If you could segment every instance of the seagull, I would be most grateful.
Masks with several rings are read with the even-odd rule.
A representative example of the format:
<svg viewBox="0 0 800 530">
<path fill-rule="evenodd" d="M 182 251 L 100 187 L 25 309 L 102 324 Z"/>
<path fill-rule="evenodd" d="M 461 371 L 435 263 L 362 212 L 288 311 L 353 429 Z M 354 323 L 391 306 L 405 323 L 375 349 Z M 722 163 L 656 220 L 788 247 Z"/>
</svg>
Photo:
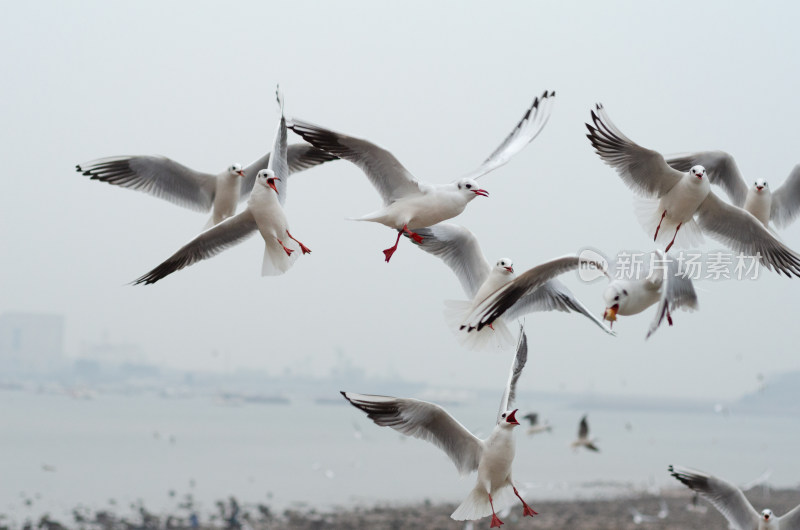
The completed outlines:
<svg viewBox="0 0 800 530">
<path fill-rule="evenodd" d="M 679 270 L 678 264 L 672 259 L 668 259 L 662 251 L 656 250 L 650 265 L 650 270 L 646 278 L 626 278 L 615 272 L 616 266 L 612 261 L 612 270 L 606 273 L 610 282 L 603 295 L 606 307 L 602 318 L 612 323 L 617 320 L 617 315 L 632 315 L 640 313 L 649 307 L 657 304 L 656 316 L 651 323 L 646 336 L 647 339 L 656 331 L 666 316 L 669 326 L 673 325 L 671 312 L 680 307 L 692 312 L 698 308 L 697 296 L 691 279 Z"/>
<path fill-rule="evenodd" d="M 516 385 L 527 359 L 527 337 L 521 328 L 520 336 L 506 388 L 502 398 L 494 430 L 485 441 L 477 438 L 440 406 L 429 402 L 414 399 L 340 392 L 352 405 L 365 412 L 379 426 L 389 426 L 403 434 L 429 441 L 446 452 L 461 475 L 477 470 L 477 483 L 466 499 L 450 516 L 455 520 L 475 520 L 492 514 L 491 529 L 503 524 L 495 510 L 496 504 L 498 511 L 511 500 L 509 487 L 523 504 L 523 516 L 532 516 L 537 514 L 521 497 L 511 477 L 511 465 L 516 451 L 512 429 L 519 424 L 515 416 L 518 410 L 511 408 L 515 399 Z"/>
<path fill-rule="evenodd" d="M 504 284 L 477 304 L 459 327 L 467 332 L 479 332 L 486 326 L 492 326 L 496 319 L 503 315 L 508 310 L 516 311 L 518 301 L 525 300 L 538 289 L 557 276 L 566 272 L 580 268 L 591 268 L 599 271 L 605 268 L 606 264 L 599 260 L 586 258 L 579 256 L 565 256 L 548 261 L 529 269 L 519 276 Z"/>
<path fill-rule="evenodd" d="M 800 529 L 800 506 L 796 507 L 786 514 L 780 517 L 775 516 L 771 509 L 763 509 L 759 515 L 739 488 L 723 480 L 699 471 L 678 466 L 668 466 L 670 474 L 689 488 L 697 492 L 709 501 L 727 520 L 731 526 L 739 530 L 795 530 Z"/>
<path fill-rule="evenodd" d="M 529 426 L 527 430 L 527 434 L 531 435 L 543 432 L 548 432 L 552 431 L 552 426 L 546 421 L 543 423 L 538 423 L 538 413 L 530 413 L 522 417 L 529 421 Z"/>
<path fill-rule="evenodd" d="M 673 236 L 665 249 L 667 253 L 675 242 L 680 230 L 685 240 L 680 245 L 691 246 L 702 243 L 702 233 L 707 232 L 740 254 L 757 257 L 764 266 L 790 276 L 800 276 L 800 256 L 784 245 L 753 215 L 718 198 L 710 189 L 709 178 L 703 165 L 695 165 L 687 172 L 683 173 L 670 167 L 660 153 L 641 147 L 626 137 L 610 120 L 601 103 L 590 113 L 594 125 L 586 124 L 589 131 L 588 137 L 598 155 L 609 165 L 616 169 L 623 181 L 643 198 L 636 206 L 640 221 L 649 233 L 654 233 L 654 242 Z"/>
<path fill-rule="evenodd" d="M 310 249 L 292 236 L 282 207 L 285 200 L 286 184 L 289 174 L 287 159 L 287 132 L 283 109 L 282 95 L 278 91 L 278 101 L 282 112 L 273 148 L 275 156 L 270 158 L 268 167 L 259 171 L 245 209 L 240 213 L 203 232 L 151 271 L 135 280 L 134 284 L 152 284 L 172 273 L 198 261 L 212 257 L 227 248 L 241 242 L 255 233 L 260 232 L 265 242 L 265 250 L 261 275 L 277 275 L 285 273 L 299 256 L 295 253 L 298 249 L 304 254 L 311 253 Z"/>
<path fill-rule="evenodd" d="M 423 239 L 415 230 L 430 226 L 458 215 L 466 208 L 467 204 L 478 196 L 486 197 L 490 194 L 478 185 L 477 179 L 506 163 L 539 134 L 549 118 L 550 108 L 556 92 L 545 92 L 536 98 L 516 126 L 495 151 L 476 169 L 457 181 L 442 185 L 430 184 L 417 179 L 388 151 L 369 141 L 349 136 L 297 119 L 290 120 L 288 126 L 305 140 L 337 157 L 348 160 L 360 168 L 366 175 L 383 199 L 384 207 L 354 220 L 376 222 L 398 230 L 397 238 L 393 246 L 383 251 L 387 264 L 397 248 L 401 235 L 405 234 L 418 243 Z"/>
<path fill-rule="evenodd" d="M 452 329 L 456 331 L 474 308 L 490 294 L 515 278 L 513 263 L 510 258 L 499 258 L 493 267 L 484 255 L 474 234 L 465 227 L 449 223 L 439 223 L 430 227 L 416 230 L 423 240 L 418 243 L 419 248 L 443 260 L 458 278 L 469 301 L 446 300 L 446 317 Z M 512 320 L 531 312 L 556 310 L 566 312 L 574 311 L 583 314 L 607 333 L 614 334 L 603 322 L 583 305 L 564 284 L 554 278 L 549 280 L 513 305 L 508 311 L 506 318 Z M 460 341 L 468 347 L 478 349 L 492 343 L 502 346 L 513 341 L 512 335 L 503 320 L 494 322 L 490 329 L 485 329 L 480 332 L 467 334 L 459 333 Z"/>
<path fill-rule="evenodd" d="M 194 170 L 164 156 L 119 156 L 103 158 L 76 165 L 76 170 L 94 180 L 145 192 L 183 207 L 202 212 L 212 212 L 206 228 L 213 226 L 234 215 L 239 202 L 246 199 L 253 188 L 258 171 L 268 167 L 271 153 L 267 153 L 244 169 L 240 163 L 234 163 L 217 175 Z M 287 156 L 290 174 L 336 159 L 333 155 L 305 143 L 288 145 Z"/>
<path fill-rule="evenodd" d="M 594 438 L 589 440 L 589 429 L 587 419 L 587 415 L 584 415 L 580 422 L 578 432 L 578 438 L 571 442 L 571 446 L 576 452 L 579 447 L 584 447 L 587 449 L 595 452 L 599 452 L 599 450 L 594 444 L 597 440 Z"/>
<path fill-rule="evenodd" d="M 771 221 L 779 228 L 784 228 L 794 221 L 800 212 L 800 164 L 795 165 L 785 182 L 773 192 L 764 178 L 757 178 L 750 187 L 741 174 L 733 156 L 723 151 L 706 151 L 687 154 L 673 155 L 666 158 L 666 162 L 676 170 L 684 171 L 691 165 L 700 164 L 706 168 L 710 183 L 719 185 L 726 191 L 734 205 L 744 209 L 753 215 L 767 227 Z"/>
</svg>

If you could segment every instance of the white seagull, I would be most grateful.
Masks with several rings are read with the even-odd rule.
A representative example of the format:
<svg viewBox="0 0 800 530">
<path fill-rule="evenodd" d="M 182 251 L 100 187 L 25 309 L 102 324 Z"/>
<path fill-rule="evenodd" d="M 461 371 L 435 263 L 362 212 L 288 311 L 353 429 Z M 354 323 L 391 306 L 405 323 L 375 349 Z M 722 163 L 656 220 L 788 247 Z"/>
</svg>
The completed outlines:
<svg viewBox="0 0 800 530">
<path fill-rule="evenodd" d="M 707 151 L 694 153 L 668 156 L 665 161 L 672 167 L 682 172 L 692 165 L 700 164 L 706 168 L 710 183 L 719 185 L 726 191 L 734 205 L 743 208 L 754 216 L 768 228 L 771 221 L 779 228 L 784 228 L 794 221 L 800 212 L 800 164 L 795 166 L 784 183 L 773 191 L 764 178 L 757 178 L 751 186 L 747 185 L 732 155 L 722 151 Z"/>
<path fill-rule="evenodd" d="M 176 271 L 217 254 L 223 250 L 242 241 L 259 231 L 265 242 L 265 250 L 262 267 L 262 275 L 279 275 L 287 271 L 298 257 L 295 253 L 299 249 L 304 255 L 312 251 L 292 236 L 282 207 L 286 197 L 286 184 L 289 174 L 287 159 L 287 132 L 283 109 L 282 97 L 279 91 L 278 100 L 281 110 L 281 117 L 275 139 L 273 151 L 276 155 L 271 157 L 267 168 L 259 171 L 245 209 L 240 213 L 203 232 L 154 269 L 137 279 L 134 284 L 152 284 Z"/>
<path fill-rule="evenodd" d="M 396 250 L 401 235 L 406 234 L 419 243 L 422 239 L 414 230 L 432 225 L 459 215 L 470 201 L 479 196 L 488 196 L 488 192 L 479 186 L 476 179 L 503 165 L 539 134 L 549 118 L 550 109 L 555 93 L 545 91 L 541 96 L 536 98 L 513 130 L 493 153 L 475 170 L 457 181 L 442 185 L 435 185 L 418 180 L 388 151 L 369 141 L 345 135 L 310 123 L 295 119 L 289 121 L 288 126 L 311 144 L 343 159 L 349 160 L 362 170 L 382 197 L 384 205 L 381 209 L 354 220 L 378 222 L 399 231 L 394 245 L 384 251 L 385 261 L 389 261 Z"/>
<path fill-rule="evenodd" d="M 418 244 L 419 248 L 441 259 L 455 273 L 470 301 L 448 300 L 446 314 L 449 326 L 456 332 L 473 309 L 490 294 L 515 278 L 513 263 L 510 258 L 500 258 L 493 267 L 484 255 L 474 234 L 465 227 L 449 223 L 440 223 L 427 228 L 417 229 L 417 233 L 422 237 L 422 242 Z M 501 347 L 513 343 L 512 334 L 503 320 L 513 320 L 531 312 L 556 310 L 583 314 L 607 333 L 614 334 L 602 321 L 585 307 L 564 284 L 554 278 L 549 280 L 514 304 L 503 319 L 495 321 L 491 327 L 469 334 L 458 333 L 461 343 L 476 350 L 494 344 Z"/>
<path fill-rule="evenodd" d="M 571 443 L 571 446 L 576 452 L 579 447 L 584 447 L 588 450 L 599 452 L 599 450 L 595 444 L 597 440 L 596 438 L 589 439 L 589 429 L 587 419 L 587 415 L 584 415 L 580 421 L 577 438 Z"/>
<path fill-rule="evenodd" d="M 530 413 L 522 417 L 529 421 L 529 426 L 527 430 L 527 435 L 532 435 L 537 434 L 543 432 L 552 432 L 552 427 L 548 421 L 544 421 L 543 423 L 539 423 L 537 413 Z"/>
<path fill-rule="evenodd" d="M 615 261 L 610 261 L 607 276 L 610 282 L 603 295 L 606 307 L 602 318 L 612 323 L 617 320 L 617 314 L 626 316 L 637 314 L 652 306 L 657 304 L 657 311 L 645 338 L 651 337 L 666 316 L 669 326 L 673 325 L 671 312 L 678 308 L 683 308 L 689 312 L 698 309 L 697 296 L 691 279 L 682 272 L 674 259 L 667 258 L 662 251 L 656 250 L 650 264 L 650 268 L 645 278 L 627 277 L 619 271 Z"/>
<path fill-rule="evenodd" d="M 92 179 L 130 189 L 142 191 L 184 207 L 202 212 L 212 212 L 206 228 L 213 226 L 234 215 L 239 202 L 248 198 L 259 170 L 268 168 L 271 153 L 268 153 L 245 168 L 236 162 L 217 175 L 197 171 L 163 156 L 120 156 L 104 158 L 77 165 L 76 170 Z M 304 143 L 288 145 L 287 156 L 290 174 L 336 159 L 333 155 Z"/>
<path fill-rule="evenodd" d="M 796 507 L 786 514 L 780 517 L 775 516 L 771 509 L 763 509 L 759 515 L 739 488 L 721 479 L 696 470 L 677 466 L 668 466 L 670 474 L 689 488 L 697 492 L 712 504 L 727 520 L 730 525 L 738 530 L 800 530 L 800 506 Z"/>
<path fill-rule="evenodd" d="M 691 246 L 702 242 L 702 232 L 707 232 L 735 251 L 744 255 L 757 257 L 764 266 L 790 276 L 800 276 L 800 256 L 784 245 L 753 215 L 718 198 L 710 189 L 709 179 L 703 166 L 695 165 L 688 172 L 683 173 L 670 167 L 660 153 L 640 146 L 629 139 L 609 120 L 602 105 L 598 104 L 591 114 L 594 125 L 586 124 L 589 131 L 588 138 L 603 161 L 615 169 L 625 183 L 643 197 L 637 208 L 640 221 L 648 233 L 654 233 L 655 242 L 673 236 L 665 251 L 670 249 L 680 232 L 684 238 L 680 245 Z"/>
<path fill-rule="evenodd" d="M 343 396 L 354 406 L 365 412 L 379 426 L 389 426 L 403 434 L 428 441 L 445 451 L 462 475 L 478 470 L 477 483 L 468 496 L 450 516 L 455 520 L 473 520 L 492 515 L 491 529 L 504 524 L 495 513 L 512 501 L 509 489 L 519 498 L 523 506 L 523 516 L 532 516 L 537 513 L 521 498 L 512 479 L 511 468 L 515 452 L 515 444 L 512 429 L 519 424 L 516 418 L 517 409 L 512 409 L 518 379 L 527 360 L 527 337 L 520 328 L 520 337 L 507 385 L 502 398 L 495 428 L 485 441 L 477 438 L 440 406 L 422 400 L 342 392 Z"/>
<path fill-rule="evenodd" d="M 599 259 L 590 259 L 579 256 L 565 256 L 548 261 L 529 269 L 514 279 L 504 284 L 475 305 L 460 327 L 460 329 L 469 333 L 481 332 L 484 327 L 492 327 L 494 322 L 507 311 L 516 309 L 518 301 L 524 300 L 548 282 L 563 273 L 580 268 L 591 268 L 601 272 L 608 265 Z"/>
</svg>

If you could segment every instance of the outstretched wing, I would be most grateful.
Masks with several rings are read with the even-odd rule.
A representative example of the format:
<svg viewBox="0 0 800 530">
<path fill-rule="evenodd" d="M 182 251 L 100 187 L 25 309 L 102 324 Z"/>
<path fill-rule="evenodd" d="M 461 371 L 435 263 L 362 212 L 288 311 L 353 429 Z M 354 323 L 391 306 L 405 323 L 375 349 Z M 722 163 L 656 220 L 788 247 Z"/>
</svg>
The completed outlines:
<svg viewBox="0 0 800 530">
<path fill-rule="evenodd" d="M 759 515 L 739 489 L 725 481 L 699 471 L 678 466 L 668 466 L 670 474 L 689 488 L 699 493 L 713 504 L 717 510 L 721 512 L 732 526 L 743 529 L 754 529 L 759 527 Z"/>
<path fill-rule="evenodd" d="M 660 296 L 655 317 L 651 323 L 647 333 L 646 338 L 650 337 L 661 324 L 668 311 L 673 311 L 678 308 L 685 307 L 690 310 L 695 310 L 698 306 L 697 296 L 693 286 L 692 280 L 680 271 L 678 264 L 675 260 L 666 258 L 662 251 L 657 250 L 651 270 L 651 276 L 656 274 L 661 277 Z"/>
<path fill-rule="evenodd" d="M 216 188 L 216 179 L 214 175 L 196 171 L 170 159 L 162 156 L 118 156 L 99 159 L 77 165 L 76 170 L 92 179 L 118 186 L 144 192 L 169 201 L 180 206 L 207 213 L 213 205 Z"/>
<path fill-rule="evenodd" d="M 516 385 L 519 378 L 526 363 L 528 350 L 527 341 L 527 337 L 521 325 L 520 327 L 520 333 L 515 355 L 511 368 L 508 382 L 501 401 L 497 419 L 497 424 L 502 420 L 501 415 L 512 407 L 515 401 L 516 391 Z"/>
<path fill-rule="evenodd" d="M 544 263 L 530 269 L 512 281 L 507 283 L 491 294 L 475 307 L 461 328 L 468 332 L 476 329 L 480 330 L 485 326 L 489 325 L 511 308 L 523 297 L 539 288 L 546 282 L 565 272 L 576 269 L 584 263 L 602 270 L 604 264 L 591 260 L 586 260 L 576 256 L 565 256 Z"/>
<path fill-rule="evenodd" d="M 748 212 L 740 208 L 726 203 L 710 192 L 699 208 L 697 221 L 700 227 L 735 251 L 745 256 L 759 256 L 761 264 L 789 276 L 793 275 L 800 278 L 800 256 L 780 242 L 761 222 Z"/>
<path fill-rule="evenodd" d="M 421 183 L 388 151 L 366 140 L 345 135 L 310 123 L 295 119 L 287 121 L 287 126 L 309 143 L 338 157 L 352 162 L 362 170 L 380 194 L 387 205 L 402 197 L 421 193 Z"/>
<path fill-rule="evenodd" d="M 772 203 L 770 217 L 773 222 L 779 227 L 784 227 L 793 221 L 800 212 L 800 163 L 793 168 L 793 169 L 786 181 L 772 194 Z"/>
<path fill-rule="evenodd" d="M 579 425 L 578 436 L 579 439 L 587 439 L 589 431 L 587 419 L 587 415 L 584 415 L 581 420 Z"/>
<path fill-rule="evenodd" d="M 432 226 L 414 230 L 424 239 L 417 246 L 421 249 L 443 260 L 446 265 L 454 272 L 468 297 L 472 299 L 488 276 L 492 266 L 486 259 L 480 248 L 477 239 L 472 232 L 465 227 L 449 223 L 439 223 Z"/>
<path fill-rule="evenodd" d="M 463 177 L 477 179 L 505 164 L 529 143 L 538 136 L 549 119 L 552 106 L 555 96 L 555 92 L 544 91 L 541 96 L 536 97 L 521 119 L 512 131 L 488 158 L 477 168 Z"/>
<path fill-rule="evenodd" d="M 602 320 L 592 313 L 563 283 L 556 279 L 551 279 L 532 292 L 520 298 L 506 313 L 506 318 L 510 320 L 519 318 L 530 312 L 547 311 L 577 312 L 584 315 L 607 333 L 615 336 L 616 334 L 604 324 Z"/>
<path fill-rule="evenodd" d="M 596 152 L 604 162 L 615 169 L 626 185 L 645 197 L 660 197 L 666 193 L 682 178 L 683 174 L 668 165 L 661 154 L 653 150 L 643 148 L 626 137 L 609 119 L 603 106 L 598 103 L 595 110 L 590 113 L 594 126 L 586 124 L 589 131 L 588 137 Z"/>
<path fill-rule="evenodd" d="M 666 162 L 673 168 L 682 172 L 688 172 L 694 165 L 702 165 L 705 169 L 710 183 L 718 185 L 723 188 L 735 206 L 743 207 L 748 191 L 748 187 L 733 157 L 724 151 L 706 151 L 687 154 L 681 154 L 666 156 Z"/>
<path fill-rule="evenodd" d="M 134 281 L 134 285 L 154 283 L 174 272 L 215 255 L 229 247 L 239 243 L 254 234 L 257 230 L 257 225 L 250 211 L 246 210 L 233 216 L 201 233 L 187 244 L 182 247 L 168 259 L 146 274 Z"/>
<path fill-rule="evenodd" d="M 379 426 L 388 426 L 406 435 L 422 439 L 432 443 L 447 453 L 462 475 L 477 469 L 485 444 L 472 434 L 441 407 L 432 403 L 414 399 L 374 395 L 365 395 L 344 391 L 340 393 L 354 406 L 363 411 Z"/>
</svg>

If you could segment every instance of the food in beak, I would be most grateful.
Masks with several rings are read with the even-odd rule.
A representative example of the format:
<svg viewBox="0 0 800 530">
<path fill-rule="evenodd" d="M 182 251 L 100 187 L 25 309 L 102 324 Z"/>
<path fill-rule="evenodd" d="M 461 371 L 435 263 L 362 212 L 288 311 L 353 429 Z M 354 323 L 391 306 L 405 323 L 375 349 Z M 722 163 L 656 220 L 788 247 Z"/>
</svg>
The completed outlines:
<svg viewBox="0 0 800 530">
<path fill-rule="evenodd" d="M 612 322 L 616 321 L 617 319 L 616 315 L 619 308 L 619 304 L 614 304 L 614 305 L 606 309 L 603 316 L 603 319 Z"/>
</svg>

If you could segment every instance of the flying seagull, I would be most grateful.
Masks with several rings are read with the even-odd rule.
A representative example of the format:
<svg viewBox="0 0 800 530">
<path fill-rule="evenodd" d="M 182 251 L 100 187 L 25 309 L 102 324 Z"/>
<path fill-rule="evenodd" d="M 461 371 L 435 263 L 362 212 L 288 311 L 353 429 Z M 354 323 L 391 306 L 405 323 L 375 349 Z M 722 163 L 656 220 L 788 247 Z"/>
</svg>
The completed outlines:
<svg viewBox="0 0 800 530">
<path fill-rule="evenodd" d="M 523 419 L 527 419 L 529 422 L 529 426 L 527 430 L 527 434 L 531 435 L 543 432 L 548 432 L 552 431 L 552 427 L 548 421 L 544 421 L 543 423 L 539 423 L 537 413 L 530 413 L 523 416 Z"/>
<path fill-rule="evenodd" d="M 570 444 L 572 448 L 577 451 L 579 447 L 584 447 L 589 450 L 596 452 L 600 450 L 595 446 L 596 439 L 589 439 L 589 429 L 587 419 L 587 415 L 584 415 L 580 421 L 577 438 Z"/>
<path fill-rule="evenodd" d="M 297 119 L 290 120 L 287 126 L 309 143 L 338 157 L 352 162 L 362 170 L 381 196 L 384 204 L 382 208 L 354 220 L 378 222 L 399 231 L 394 246 L 383 251 L 387 264 L 398 247 L 400 235 L 406 234 L 418 243 L 423 239 L 415 230 L 458 216 L 475 197 L 487 197 L 489 193 L 478 185 L 477 179 L 503 165 L 538 135 L 548 120 L 550 108 L 556 92 L 545 92 L 536 98 L 513 130 L 500 145 L 478 168 L 457 181 L 441 185 L 426 183 L 416 178 L 387 150 L 369 141 L 349 136 Z"/>
<path fill-rule="evenodd" d="M 721 479 L 693 469 L 676 466 L 669 466 L 668 470 L 672 476 L 691 489 L 697 492 L 712 504 L 727 520 L 730 525 L 739 530 L 800 530 L 800 506 L 796 507 L 786 514 L 780 517 L 775 516 L 771 509 L 765 509 L 759 514 L 753 507 L 739 488 Z"/>
<path fill-rule="evenodd" d="M 624 182 L 642 197 L 637 207 L 640 222 L 648 233 L 654 233 L 654 241 L 665 240 L 671 236 L 665 252 L 675 243 L 679 231 L 685 237 L 681 245 L 692 246 L 702 242 L 702 232 L 708 233 L 736 252 L 744 255 L 757 257 L 764 266 L 790 276 L 800 276 L 800 256 L 784 245 L 753 215 L 718 198 L 710 189 L 709 179 L 703 166 L 695 165 L 687 172 L 683 173 L 670 167 L 660 153 L 641 147 L 626 137 L 610 120 L 601 104 L 597 104 L 596 109 L 591 112 L 592 124 L 586 124 L 589 131 L 587 136 L 601 159 L 616 170 Z"/>
<path fill-rule="evenodd" d="M 508 258 L 500 258 L 493 265 L 486 259 L 474 234 L 466 227 L 449 223 L 439 223 L 430 227 L 416 230 L 422 238 L 419 248 L 441 259 L 455 274 L 469 300 L 462 301 L 448 300 L 446 314 L 449 326 L 456 331 L 475 307 L 489 295 L 516 277 L 512 260 Z M 476 349 L 491 344 L 504 345 L 513 339 L 504 320 L 510 321 L 531 312 L 556 310 L 583 314 L 608 334 L 614 334 L 602 321 L 585 307 L 563 283 L 554 278 L 549 280 L 514 304 L 507 312 L 504 318 L 494 322 L 491 328 L 485 328 L 479 332 L 466 334 L 458 333 L 462 343 Z"/>
<path fill-rule="evenodd" d="M 699 164 L 706 168 L 711 184 L 716 184 L 723 188 L 729 196 L 733 204 L 748 211 L 767 227 L 771 221 L 779 228 L 784 228 L 794 221 L 800 212 L 800 164 L 795 165 L 785 182 L 773 191 L 771 187 L 763 177 L 756 178 L 750 186 L 746 183 L 732 155 L 722 151 L 705 151 L 694 153 L 668 156 L 665 161 L 676 170 L 685 171 L 691 166 Z"/>
<path fill-rule="evenodd" d="M 606 307 L 602 317 L 612 323 L 617 320 L 617 314 L 626 316 L 637 314 L 652 306 L 657 305 L 655 317 L 651 323 L 646 336 L 647 339 L 653 334 L 666 317 L 669 325 L 673 324 L 671 312 L 680 307 L 692 312 L 698 308 L 697 296 L 691 279 L 681 272 L 676 261 L 667 257 L 660 250 L 656 250 L 650 265 L 650 270 L 645 278 L 620 278 L 616 271 L 615 262 L 611 262 L 610 268 L 607 274 L 610 282 L 603 295 Z"/>
<path fill-rule="evenodd" d="M 520 328 L 520 336 L 508 381 L 501 402 L 494 429 L 487 439 L 481 440 L 471 433 L 440 406 L 422 400 L 342 392 L 343 396 L 354 406 L 365 412 L 379 426 L 389 426 L 403 434 L 429 441 L 443 450 L 452 460 L 460 474 L 465 474 L 478 470 L 477 483 L 468 496 L 450 516 L 455 520 L 473 520 L 492 515 L 491 528 L 496 528 L 503 524 L 496 513 L 512 500 L 509 489 L 519 498 L 523 506 L 523 516 L 532 516 L 537 513 L 522 499 L 511 477 L 511 467 L 515 451 L 515 445 L 512 429 L 519 424 L 516 418 L 517 409 L 512 409 L 515 398 L 516 385 L 527 359 L 527 337 Z"/>
<path fill-rule="evenodd" d="M 259 171 L 245 210 L 203 232 L 154 269 L 137 279 L 134 284 L 152 284 L 172 273 L 199 261 L 209 258 L 259 232 L 265 241 L 265 250 L 262 267 L 262 275 L 279 275 L 287 271 L 298 257 L 297 250 L 307 255 L 311 250 L 292 236 L 283 210 L 289 173 L 287 159 L 287 131 L 283 114 L 282 95 L 278 91 L 278 99 L 281 110 L 281 116 L 272 152 L 277 155 L 270 158 L 267 168 Z"/>
<path fill-rule="evenodd" d="M 239 202 L 247 199 L 254 185 L 258 171 L 268 168 L 271 153 L 268 153 L 245 168 L 236 162 L 217 175 L 194 170 L 164 156 L 118 156 L 99 159 L 77 165 L 76 170 L 92 179 L 122 187 L 145 192 L 183 207 L 202 212 L 212 212 L 206 228 L 213 226 L 234 215 Z M 336 159 L 333 155 L 305 143 L 288 145 L 287 156 L 290 174 Z"/>
</svg>

